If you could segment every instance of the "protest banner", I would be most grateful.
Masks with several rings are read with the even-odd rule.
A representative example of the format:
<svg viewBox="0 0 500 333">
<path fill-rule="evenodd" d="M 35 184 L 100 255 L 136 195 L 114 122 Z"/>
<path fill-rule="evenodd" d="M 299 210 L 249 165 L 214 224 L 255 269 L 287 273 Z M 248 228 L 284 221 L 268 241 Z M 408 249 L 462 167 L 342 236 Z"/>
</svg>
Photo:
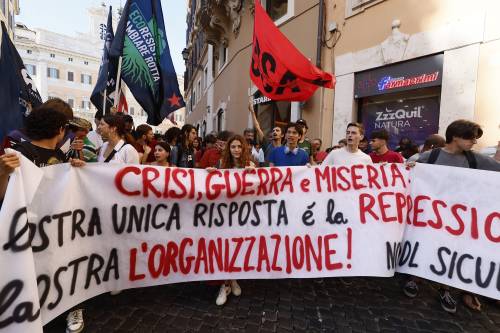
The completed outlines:
<svg viewBox="0 0 500 333">
<path fill-rule="evenodd" d="M 500 234 L 498 205 L 477 195 L 472 203 L 478 218 L 478 230 L 484 231 L 475 241 L 477 245 L 469 247 L 471 240 L 463 233 L 463 244 L 457 247 L 457 236 L 443 231 L 455 227 L 456 220 L 444 220 L 457 215 L 442 215 L 443 228 L 421 228 L 417 222 L 433 219 L 434 205 L 422 205 L 421 193 L 440 200 L 450 208 L 457 202 L 467 202 L 470 192 L 449 190 L 458 178 L 463 179 L 466 169 L 419 165 L 411 173 L 402 165 L 364 165 L 325 167 L 262 168 L 250 170 L 219 170 L 209 173 L 205 170 L 147 166 L 90 164 L 82 168 L 59 165 L 43 168 L 44 176 L 28 209 L 30 218 L 32 258 L 7 257 L 21 242 L 16 239 L 25 220 L 12 214 L 0 226 L 1 244 L 0 257 L 20 265 L 35 266 L 43 325 L 82 301 L 108 291 L 199 280 L 305 278 L 345 276 L 393 276 L 395 271 L 407 272 L 500 299 L 498 273 L 485 273 L 490 261 L 499 263 L 498 238 Z M 465 248 L 472 258 L 482 257 L 485 268 L 481 282 L 490 279 L 488 289 L 461 282 L 458 273 L 446 278 L 433 273 L 432 264 L 439 273 L 460 259 L 468 270 L 472 261 L 452 253 Z M 11 297 L 7 303 L 5 287 L 14 279 L 33 284 L 34 277 L 19 275 L 0 278 L 0 323 L 11 317 L 23 301 L 21 297 Z M 496 173 L 475 171 L 466 186 L 477 194 L 488 176 L 493 199 L 499 183 Z M 14 332 L 26 322 L 26 317 L 7 324 Z M 470 271 L 462 271 L 463 277 L 470 277 Z M 451 254 L 441 249 L 445 245 Z"/>
<path fill-rule="evenodd" d="M 496 299 L 500 299 L 500 179 L 498 172 L 485 171 L 463 168 L 417 164 L 411 175 L 411 188 L 412 206 L 409 223 L 406 227 L 401 250 L 406 253 L 401 257 L 400 262 L 412 248 L 413 263 L 399 266 L 397 271 L 418 276 Z"/>
</svg>

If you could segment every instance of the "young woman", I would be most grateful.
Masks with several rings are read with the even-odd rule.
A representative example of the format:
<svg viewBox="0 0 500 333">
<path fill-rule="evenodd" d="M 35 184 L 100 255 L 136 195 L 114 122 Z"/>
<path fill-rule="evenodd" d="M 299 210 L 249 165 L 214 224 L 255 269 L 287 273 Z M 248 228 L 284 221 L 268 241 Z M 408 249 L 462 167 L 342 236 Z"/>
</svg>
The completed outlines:
<svg viewBox="0 0 500 333">
<path fill-rule="evenodd" d="M 125 120 L 123 116 L 113 114 L 103 116 L 99 125 L 99 130 L 102 136 L 108 140 L 101 148 L 97 157 L 98 162 L 129 164 L 140 164 L 140 160 L 138 152 L 133 146 L 134 140 L 130 133 L 127 132 L 125 126 Z"/>
<path fill-rule="evenodd" d="M 151 165 L 162 166 L 169 167 L 170 165 L 170 155 L 171 149 L 169 144 L 165 142 L 159 142 L 155 145 L 154 152 L 155 162 L 152 162 Z"/>
<path fill-rule="evenodd" d="M 197 132 L 195 127 L 189 124 L 185 124 L 181 130 L 182 132 L 177 144 L 177 145 L 172 153 L 172 164 L 173 164 L 179 167 L 188 168 L 195 168 L 195 152 L 193 147 L 193 143 L 197 136 Z M 175 160 L 173 159 L 175 155 Z"/>
<path fill-rule="evenodd" d="M 217 167 L 221 169 L 246 168 L 255 168 L 254 162 L 252 162 L 250 148 L 243 136 L 239 135 L 234 135 L 229 139 L 222 152 L 222 156 Z M 227 301 L 227 297 L 231 292 L 236 296 L 241 296 L 241 289 L 236 280 L 227 280 L 225 281 L 220 281 L 221 285 L 216 301 L 216 305 L 223 305 Z M 216 168 L 207 168 L 206 170 L 210 172 L 216 170 Z"/>
</svg>

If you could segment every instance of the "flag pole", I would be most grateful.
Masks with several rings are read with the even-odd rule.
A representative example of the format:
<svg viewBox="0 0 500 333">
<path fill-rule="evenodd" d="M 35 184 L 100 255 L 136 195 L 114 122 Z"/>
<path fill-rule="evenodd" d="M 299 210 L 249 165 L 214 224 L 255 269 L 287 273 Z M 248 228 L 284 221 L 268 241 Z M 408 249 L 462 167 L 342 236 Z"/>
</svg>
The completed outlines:
<svg viewBox="0 0 500 333">
<path fill-rule="evenodd" d="M 107 97 L 106 99 L 106 97 L 107 89 L 105 89 L 103 95 L 103 116 L 106 115 Z"/>
<path fill-rule="evenodd" d="M 120 87 L 121 85 L 121 72 L 122 60 L 122 56 L 120 56 L 119 59 L 117 73 L 117 77 L 115 93 L 114 104 L 113 106 L 116 107 L 118 104 L 119 95 L 118 95 Z M 118 96 L 118 98 L 116 97 Z"/>
</svg>

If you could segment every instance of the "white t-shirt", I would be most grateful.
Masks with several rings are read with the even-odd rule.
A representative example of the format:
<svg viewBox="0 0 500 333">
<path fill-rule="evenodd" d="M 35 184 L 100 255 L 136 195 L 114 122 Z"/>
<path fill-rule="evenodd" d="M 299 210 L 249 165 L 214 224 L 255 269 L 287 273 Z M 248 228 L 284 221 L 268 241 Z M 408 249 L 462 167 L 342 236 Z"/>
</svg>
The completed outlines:
<svg viewBox="0 0 500 333">
<path fill-rule="evenodd" d="M 255 147 L 256 146 L 252 146 L 252 150 L 251 153 L 255 161 L 256 161 L 259 163 L 264 163 L 265 161 L 264 153 L 261 147 L 258 151 Z"/>
<path fill-rule="evenodd" d="M 96 131 L 92 131 L 88 133 L 87 137 L 94 145 L 96 150 L 103 146 L 104 143 L 102 138 L 100 134 L 99 135 Z"/>
<path fill-rule="evenodd" d="M 114 148 L 116 152 L 112 159 L 108 163 L 129 164 L 140 164 L 139 155 L 136 149 L 132 145 L 124 143 L 124 140 L 120 140 Z M 103 162 L 107 159 L 103 155 L 107 148 L 109 142 L 105 142 L 101 148 L 99 152 L 98 158 L 98 162 Z"/>
<path fill-rule="evenodd" d="M 354 153 L 348 151 L 344 146 L 343 148 L 332 150 L 327 156 L 322 163 L 322 165 L 342 165 L 365 164 L 372 164 L 372 160 L 371 160 L 370 156 L 364 153 L 359 149 Z"/>
</svg>

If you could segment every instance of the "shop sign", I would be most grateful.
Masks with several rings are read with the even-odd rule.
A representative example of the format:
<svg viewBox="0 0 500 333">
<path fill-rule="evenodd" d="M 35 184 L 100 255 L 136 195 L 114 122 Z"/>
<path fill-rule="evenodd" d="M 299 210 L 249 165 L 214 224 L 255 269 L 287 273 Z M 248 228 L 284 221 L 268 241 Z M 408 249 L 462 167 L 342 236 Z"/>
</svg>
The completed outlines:
<svg viewBox="0 0 500 333">
<path fill-rule="evenodd" d="M 392 150 L 398 145 L 400 138 L 407 137 L 417 144 L 422 144 L 429 135 L 437 133 L 439 124 L 439 98 L 435 97 L 404 101 L 403 103 L 395 101 L 384 103 L 369 104 L 362 108 L 362 115 L 363 123 L 368 139 L 373 131 L 386 130 L 390 135 L 389 145 Z"/>
<path fill-rule="evenodd" d="M 442 81 L 443 53 L 436 55 L 396 64 L 358 73 L 355 74 L 355 98 L 378 95 L 427 87 L 437 86 L 441 85 Z"/>
</svg>

